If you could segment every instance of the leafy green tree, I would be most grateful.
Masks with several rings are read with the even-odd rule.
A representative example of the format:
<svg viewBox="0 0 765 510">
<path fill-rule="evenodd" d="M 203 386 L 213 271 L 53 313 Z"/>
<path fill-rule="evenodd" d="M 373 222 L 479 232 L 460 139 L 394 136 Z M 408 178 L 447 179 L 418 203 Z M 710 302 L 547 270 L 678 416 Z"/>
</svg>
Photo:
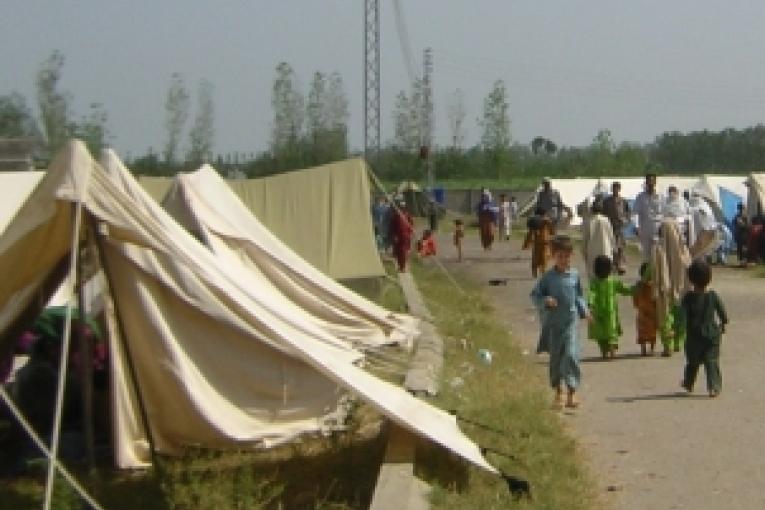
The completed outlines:
<svg viewBox="0 0 765 510">
<path fill-rule="evenodd" d="M 450 98 L 450 102 L 448 108 L 448 115 L 450 134 L 450 141 L 453 149 L 460 149 L 463 147 L 465 138 L 465 128 L 464 123 L 466 116 L 466 111 L 464 93 L 463 89 L 456 89 Z"/>
<path fill-rule="evenodd" d="M 310 147 L 312 163 L 316 163 L 325 162 L 325 152 L 327 148 L 328 131 L 327 77 L 322 73 L 317 71 L 314 75 L 310 86 L 306 111 L 307 123 L 307 141 Z"/>
<path fill-rule="evenodd" d="M 20 137 L 31 137 L 37 139 L 41 139 L 42 135 L 35 119 L 23 96 L 17 92 L 13 92 L 7 95 L 0 96 L 0 136 L 17 138 Z"/>
<path fill-rule="evenodd" d="M 36 77 L 37 100 L 41 115 L 42 124 L 49 153 L 53 154 L 60 148 L 71 135 L 72 124 L 69 118 L 71 98 L 69 93 L 59 91 L 59 84 L 65 59 L 63 54 L 56 49 L 42 64 Z"/>
<path fill-rule="evenodd" d="M 328 143 L 330 156 L 330 160 L 338 160 L 347 158 L 348 154 L 348 123 L 349 119 L 348 100 L 344 88 L 342 77 L 336 70 L 329 76 L 327 88 L 326 107 L 327 124 L 330 134 Z"/>
<path fill-rule="evenodd" d="M 510 168 L 510 156 L 509 151 L 511 139 L 510 132 L 509 104 L 507 98 L 506 86 L 503 80 L 495 81 L 491 90 L 483 102 L 483 116 L 477 120 L 481 131 L 481 145 L 485 153 L 487 169 L 491 174 L 500 177 Z"/>
<path fill-rule="evenodd" d="M 71 125 L 70 132 L 76 137 L 84 141 L 93 155 L 99 157 L 103 149 L 107 146 L 110 135 L 107 126 L 108 114 L 101 103 L 94 102 L 89 105 L 90 110 L 88 115 L 83 117 L 79 122 Z"/>
<path fill-rule="evenodd" d="M 199 84 L 197 92 L 197 110 L 193 125 L 189 133 L 190 148 L 186 160 L 194 164 L 199 164 L 211 160 L 214 140 L 214 115 L 213 84 L 207 80 L 202 80 Z"/>
<path fill-rule="evenodd" d="M 167 132 L 167 138 L 163 153 L 165 163 L 170 164 L 175 163 L 182 132 L 189 114 L 190 99 L 183 76 L 176 72 L 171 75 L 171 80 L 166 97 L 165 107 L 166 115 L 165 125 Z"/>
<path fill-rule="evenodd" d="M 304 99 L 297 86 L 297 78 L 293 69 L 288 63 L 282 62 L 276 66 L 276 75 L 272 89 L 272 106 L 274 114 L 272 127 L 271 152 L 278 164 L 285 168 L 294 168 L 302 163 L 302 156 L 303 150 L 301 141 L 304 118 Z"/>
</svg>

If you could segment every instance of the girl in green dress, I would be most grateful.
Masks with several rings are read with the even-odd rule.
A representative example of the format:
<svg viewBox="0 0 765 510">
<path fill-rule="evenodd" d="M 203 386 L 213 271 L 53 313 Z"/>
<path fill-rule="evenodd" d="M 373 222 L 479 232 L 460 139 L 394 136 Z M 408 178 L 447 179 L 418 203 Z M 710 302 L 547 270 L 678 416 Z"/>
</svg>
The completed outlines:
<svg viewBox="0 0 765 510">
<path fill-rule="evenodd" d="M 598 255 L 593 262 L 593 270 L 594 276 L 589 285 L 588 302 L 592 318 L 589 326 L 588 337 L 598 343 L 603 359 L 613 359 L 618 348 L 618 340 L 622 333 L 618 310 L 618 295 L 632 295 L 632 289 L 617 279 L 611 276 L 613 266 L 610 258 L 605 255 Z"/>
</svg>

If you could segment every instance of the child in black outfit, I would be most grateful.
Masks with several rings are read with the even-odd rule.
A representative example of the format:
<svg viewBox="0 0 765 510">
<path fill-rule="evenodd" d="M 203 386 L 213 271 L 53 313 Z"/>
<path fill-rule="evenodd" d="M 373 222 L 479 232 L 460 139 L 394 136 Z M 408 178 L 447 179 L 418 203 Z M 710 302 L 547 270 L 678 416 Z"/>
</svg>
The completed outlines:
<svg viewBox="0 0 765 510">
<path fill-rule="evenodd" d="M 705 291 L 711 279 L 711 267 L 703 261 L 697 260 L 692 263 L 688 270 L 688 276 L 693 288 L 683 298 L 681 304 L 681 313 L 686 325 L 687 336 L 685 345 L 686 365 L 681 386 L 689 392 L 692 391 L 699 366 L 703 363 L 705 368 L 709 396 L 713 398 L 720 394 L 722 384 L 722 380 L 719 363 L 721 336 L 725 331 L 725 327 L 728 322 L 728 318 L 722 302 L 714 290 Z M 719 324 L 715 319 L 715 312 L 719 319 Z"/>
</svg>

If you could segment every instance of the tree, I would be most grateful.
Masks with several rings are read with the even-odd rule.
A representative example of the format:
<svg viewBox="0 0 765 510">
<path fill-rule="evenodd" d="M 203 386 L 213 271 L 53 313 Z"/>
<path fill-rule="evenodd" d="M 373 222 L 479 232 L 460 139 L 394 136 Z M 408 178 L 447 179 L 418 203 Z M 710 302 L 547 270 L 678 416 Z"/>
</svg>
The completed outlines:
<svg viewBox="0 0 765 510">
<path fill-rule="evenodd" d="M 69 119 L 69 113 L 71 98 L 70 93 L 58 91 L 58 87 L 65 59 L 61 51 L 55 50 L 43 63 L 37 74 L 36 80 L 37 98 L 45 137 L 49 153 L 55 153 L 65 142 L 70 137 L 72 124 Z"/>
<path fill-rule="evenodd" d="M 83 117 L 79 123 L 72 124 L 70 128 L 71 133 L 85 142 L 91 153 L 99 157 L 102 151 L 108 144 L 109 133 L 106 125 L 108 118 L 108 114 L 101 103 L 94 102 L 89 105 L 90 111 L 88 115 Z"/>
<path fill-rule="evenodd" d="M 402 89 L 396 97 L 393 114 L 394 122 L 394 138 L 393 143 L 397 149 L 408 152 L 412 152 L 419 149 L 421 142 L 421 132 L 422 104 L 423 99 L 422 90 L 422 81 L 418 79 L 413 83 L 411 92 L 409 96 Z"/>
<path fill-rule="evenodd" d="M 326 76 L 322 73 L 317 71 L 314 75 L 311 84 L 308 96 L 308 100 L 306 113 L 307 117 L 307 140 L 310 145 L 314 163 L 324 162 L 325 160 L 322 153 L 325 151 L 328 136 L 327 93 L 327 81 Z"/>
<path fill-rule="evenodd" d="M 545 152 L 549 155 L 555 154 L 557 150 L 557 145 L 552 141 L 548 139 L 544 141 L 544 148 Z"/>
<path fill-rule="evenodd" d="M 175 72 L 172 75 L 165 102 L 166 119 L 165 124 L 167 131 L 167 139 L 164 150 L 164 159 L 166 163 L 171 164 L 175 162 L 182 131 L 187 120 L 189 112 L 190 98 L 185 86 L 184 77 L 179 73 Z"/>
<path fill-rule="evenodd" d="M 29 137 L 41 139 L 42 135 L 35 119 L 23 96 L 15 91 L 7 95 L 0 96 L 0 136 L 17 138 L 20 137 Z"/>
<path fill-rule="evenodd" d="M 271 152 L 279 164 L 289 167 L 299 164 L 302 160 L 300 141 L 304 119 L 304 98 L 297 88 L 297 78 L 291 66 L 287 62 L 282 62 L 276 66 L 276 75 L 272 89 L 272 106 L 274 114 L 272 129 Z"/>
<path fill-rule="evenodd" d="M 543 149 L 546 141 L 547 141 L 544 137 L 538 136 L 533 139 L 531 143 L 531 147 L 532 153 L 536 155 L 536 154 L 540 153 L 538 152 Z"/>
<path fill-rule="evenodd" d="M 213 84 L 207 80 L 201 80 L 198 86 L 197 95 L 197 111 L 193 125 L 189 133 L 190 148 L 187 157 L 187 161 L 197 164 L 208 161 L 212 158 L 212 154 L 214 138 L 214 117 Z"/>
<path fill-rule="evenodd" d="M 614 151 L 616 146 L 611 133 L 609 129 L 600 129 L 597 134 L 593 140 L 592 145 L 593 148 L 604 152 L 611 153 Z"/>
<path fill-rule="evenodd" d="M 484 150 L 489 165 L 493 166 L 496 171 L 495 175 L 500 176 L 509 164 L 510 130 L 509 107 L 504 80 L 496 80 L 492 89 L 484 100 L 483 107 L 483 115 L 478 121 L 481 130 L 481 144 Z"/>
<path fill-rule="evenodd" d="M 448 114 L 450 134 L 450 138 L 453 149 L 462 149 L 465 139 L 464 122 L 466 115 L 466 110 L 464 102 L 464 91 L 457 88 L 451 96 L 448 108 Z"/>
<path fill-rule="evenodd" d="M 326 101 L 326 123 L 330 131 L 329 143 L 330 151 L 330 157 L 334 160 L 338 160 L 346 158 L 348 153 L 348 122 L 349 118 L 348 101 L 345 93 L 341 75 L 336 71 L 329 76 L 327 88 Z"/>
</svg>

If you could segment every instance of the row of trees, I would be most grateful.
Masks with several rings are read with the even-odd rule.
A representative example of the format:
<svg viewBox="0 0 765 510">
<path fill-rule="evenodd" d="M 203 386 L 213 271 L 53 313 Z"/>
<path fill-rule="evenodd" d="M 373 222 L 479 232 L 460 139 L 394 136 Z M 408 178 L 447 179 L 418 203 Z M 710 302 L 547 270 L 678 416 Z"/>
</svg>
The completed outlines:
<svg viewBox="0 0 765 510">
<path fill-rule="evenodd" d="M 503 179 L 518 176 L 584 176 L 608 174 L 626 175 L 643 173 L 649 165 L 659 171 L 696 173 L 714 171 L 743 172 L 761 169 L 765 158 L 765 126 L 760 125 L 742 130 L 728 129 L 719 132 L 663 133 L 651 144 L 615 143 L 609 130 L 600 130 L 587 147 L 561 147 L 541 134 L 527 144 L 513 143 L 510 127 L 510 107 L 505 83 L 497 79 L 484 99 L 481 114 L 476 120 L 481 142 L 472 147 L 464 147 L 467 115 L 463 90 L 454 91 L 446 108 L 450 142 L 446 147 L 431 148 L 429 153 L 439 179 Z M 210 160 L 222 171 L 237 170 L 248 176 L 261 176 L 343 159 L 349 156 L 349 120 L 348 101 L 340 74 L 315 71 L 305 95 L 301 89 L 299 77 L 287 62 L 276 65 L 271 101 L 273 116 L 268 151 L 214 157 L 215 114 L 212 82 L 201 80 L 196 91 L 196 115 L 188 129 L 192 99 L 183 75 L 172 73 L 165 100 L 165 141 L 159 154 L 151 150 L 129 163 L 139 173 L 169 175 Z M 35 117 L 24 96 L 16 92 L 0 96 L 0 137 L 32 137 L 38 139 L 50 155 L 69 137 L 83 138 L 95 154 L 111 140 L 107 113 L 101 103 L 92 102 L 84 115 L 75 115 L 72 109 L 72 94 L 59 89 L 65 58 L 55 50 L 41 65 L 36 77 L 36 95 L 39 117 Z M 425 95 L 422 80 L 397 94 L 391 116 L 394 124 L 393 136 L 372 162 L 379 176 L 389 180 L 420 180 L 424 178 L 424 165 L 420 158 Z"/>
</svg>

